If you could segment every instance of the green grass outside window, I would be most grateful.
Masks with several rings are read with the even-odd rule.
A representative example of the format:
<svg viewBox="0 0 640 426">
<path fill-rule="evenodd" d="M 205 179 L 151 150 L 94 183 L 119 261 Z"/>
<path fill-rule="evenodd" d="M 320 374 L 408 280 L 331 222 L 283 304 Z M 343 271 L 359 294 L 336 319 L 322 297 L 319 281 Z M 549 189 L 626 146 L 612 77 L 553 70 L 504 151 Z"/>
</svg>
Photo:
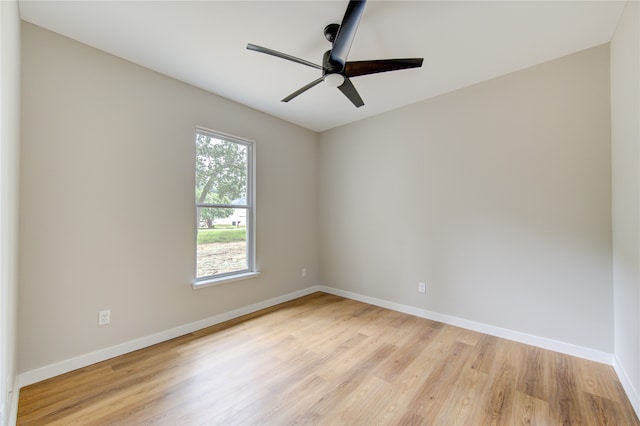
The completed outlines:
<svg viewBox="0 0 640 426">
<path fill-rule="evenodd" d="M 234 227 L 230 228 L 224 227 L 226 228 L 198 229 L 197 244 L 222 243 L 244 241 L 246 240 L 246 228 L 242 227 L 238 228 Z"/>
</svg>

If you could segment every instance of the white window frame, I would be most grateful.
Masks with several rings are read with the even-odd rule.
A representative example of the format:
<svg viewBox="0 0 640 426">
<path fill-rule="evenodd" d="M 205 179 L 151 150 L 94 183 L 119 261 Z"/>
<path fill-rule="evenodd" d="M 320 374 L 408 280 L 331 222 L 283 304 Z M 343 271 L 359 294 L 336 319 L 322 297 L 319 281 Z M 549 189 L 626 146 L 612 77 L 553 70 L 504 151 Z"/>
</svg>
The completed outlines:
<svg viewBox="0 0 640 426">
<path fill-rule="evenodd" d="M 255 208 L 256 167 L 255 154 L 255 142 L 251 140 L 200 127 L 197 126 L 193 141 L 197 140 L 197 135 L 202 134 L 217 139 L 242 145 L 247 148 L 247 176 L 246 205 L 197 203 L 194 192 L 195 215 L 194 224 L 196 243 L 195 264 L 196 277 L 192 285 L 193 289 L 200 288 L 253 278 L 260 274 L 256 269 L 256 250 L 255 237 L 256 233 L 255 220 L 256 215 Z M 197 247 L 198 219 L 197 211 L 199 207 L 228 208 L 246 208 L 246 234 L 247 238 L 246 242 L 247 268 L 242 270 L 218 274 L 202 277 L 197 277 Z M 195 186 L 195 172 L 194 174 L 194 188 Z"/>
</svg>

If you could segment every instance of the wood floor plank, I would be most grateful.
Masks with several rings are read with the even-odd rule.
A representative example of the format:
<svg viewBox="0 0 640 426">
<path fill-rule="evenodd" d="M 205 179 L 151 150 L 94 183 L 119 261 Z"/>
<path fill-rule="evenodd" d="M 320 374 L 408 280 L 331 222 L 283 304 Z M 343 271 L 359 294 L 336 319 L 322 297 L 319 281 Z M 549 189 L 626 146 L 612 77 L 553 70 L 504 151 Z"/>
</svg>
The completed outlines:
<svg viewBox="0 0 640 426">
<path fill-rule="evenodd" d="M 574 424 L 585 424 L 585 416 L 587 407 L 582 405 L 583 402 L 581 393 L 577 390 L 577 378 L 575 369 L 572 369 L 571 358 L 559 354 L 553 354 L 551 358 L 555 361 L 553 365 L 554 371 L 553 377 L 554 377 L 551 401 L 551 413 L 552 420 L 557 424 L 567 425 Z"/>
<path fill-rule="evenodd" d="M 330 392 L 324 395 L 302 413 L 297 418 L 293 419 L 293 423 L 317 423 L 324 417 L 325 413 L 333 411 L 336 405 L 340 403 L 345 399 L 351 397 L 351 395 L 367 374 L 369 370 L 379 362 L 385 359 L 395 350 L 395 346 L 385 343 L 377 346 L 375 351 L 374 351 L 351 367 Z"/>
<path fill-rule="evenodd" d="M 290 424 L 351 425 L 389 424 L 424 425 L 613 425 L 640 426 L 638 419 L 611 367 L 323 293 L 314 294 L 25 387 L 20 392 L 17 425 L 286 425 Z"/>
<path fill-rule="evenodd" d="M 447 359 L 439 361 L 436 367 L 417 390 L 414 395 L 406 410 L 405 417 L 399 421 L 404 424 L 416 415 L 425 421 L 432 421 L 440 423 L 442 418 L 446 414 L 441 412 L 445 407 L 449 390 L 458 380 L 463 371 L 462 366 L 465 364 L 471 353 L 471 346 L 459 342 L 455 342 L 450 346 Z"/>
<path fill-rule="evenodd" d="M 412 338 L 402 344 L 398 342 L 398 349 L 394 355 L 385 362 L 381 363 L 375 368 L 374 373 L 389 383 L 393 383 L 397 378 L 429 345 L 435 341 L 435 337 L 439 334 L 439 330 L 431 327 L 424 327 L 417 333 L 413 334 Z"/>
<path fill-rule="evenodd" d="M 325 416 L 319 419 L 318 424 L 334 425 L 339 424 L 347 425 L 354 424 L 368 425 L 375 424 L 380 424 L 377 420 L 377 412 L 381 404 L 391 397 L 389 383 L 375 376 L 370 375 L 366 375 L 357 387 L 355 387 L 349 398 L 344 398 L 332 408 L 332 417 Z"/>
<path fill-rule="evenodd" d="M 543 426 L 549 424 L 549 402 L 541 400 L 523 392 L 518 391 L 515 393 L 511 416 L 514 422 L 513 424 L 522 425 L 538 425 Z"/>
<path fill-rule="evenodd" d="M 396 379 L 391 385 L 389 399 L 375 412 L 376 424 L 399 424 L 400 422 L 407 421 L 406 415 L 409 411 L 408 406 L 413 400 L 416 390 L 420 388 L 436 368 L 440 367 L 441 361 L 429 357 L 426 350 L 416 358 Z M 421 416 L 416 415 L 416 420 Z"/>
<path fill-rule="evenodd" d="M 546 367 L 543 361 L 543 350 L 538 348 L 529 348 L 526 350 L 522 351 L 522 364 L 526 368 L 520 368 L 518 372 L 517 390 L 522 393 L 531 397 L 541 399 L 549 398 L 545 391 L 549 385 L 547 382 Z"/>
</svg>

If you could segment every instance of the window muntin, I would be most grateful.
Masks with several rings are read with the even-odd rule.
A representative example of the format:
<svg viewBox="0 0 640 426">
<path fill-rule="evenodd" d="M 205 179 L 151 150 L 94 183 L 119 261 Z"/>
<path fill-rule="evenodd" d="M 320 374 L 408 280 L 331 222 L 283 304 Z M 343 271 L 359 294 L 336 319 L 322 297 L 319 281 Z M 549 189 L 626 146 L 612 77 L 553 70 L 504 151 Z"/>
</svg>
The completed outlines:
<svg viewBox="0 0 640 426">
<path fill-rule="evenodd" d="M 254 164 L 253 155 L 254 143 L 240 138 L 198 128 L 196 132 L 196 160 L 195 187 L 197 239 L 196 272 L 196 284 L 236 277 L 240 275 L 255 272 L 254 215 Z"/>
</svg>

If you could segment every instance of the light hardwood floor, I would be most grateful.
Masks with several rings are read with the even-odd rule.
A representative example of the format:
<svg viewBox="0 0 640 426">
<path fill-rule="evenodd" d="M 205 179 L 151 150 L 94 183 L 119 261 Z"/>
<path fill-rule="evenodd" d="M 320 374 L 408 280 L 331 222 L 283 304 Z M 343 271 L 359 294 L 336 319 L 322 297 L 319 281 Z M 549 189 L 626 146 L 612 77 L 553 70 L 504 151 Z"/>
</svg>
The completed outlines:
<svg viewBox="0 0 640 426">
<path fill-rule="evenodd" d="M 117 424 L 199 425 L 204 424 L 239 425 L 339 424 L 356 425 L 391 424 L 466 425 L 640 425 L 611 367 L 322 293 L 315 294 L 25 387 L 20 392 L 18 425 L 94 425 Z"/>
</svg>

